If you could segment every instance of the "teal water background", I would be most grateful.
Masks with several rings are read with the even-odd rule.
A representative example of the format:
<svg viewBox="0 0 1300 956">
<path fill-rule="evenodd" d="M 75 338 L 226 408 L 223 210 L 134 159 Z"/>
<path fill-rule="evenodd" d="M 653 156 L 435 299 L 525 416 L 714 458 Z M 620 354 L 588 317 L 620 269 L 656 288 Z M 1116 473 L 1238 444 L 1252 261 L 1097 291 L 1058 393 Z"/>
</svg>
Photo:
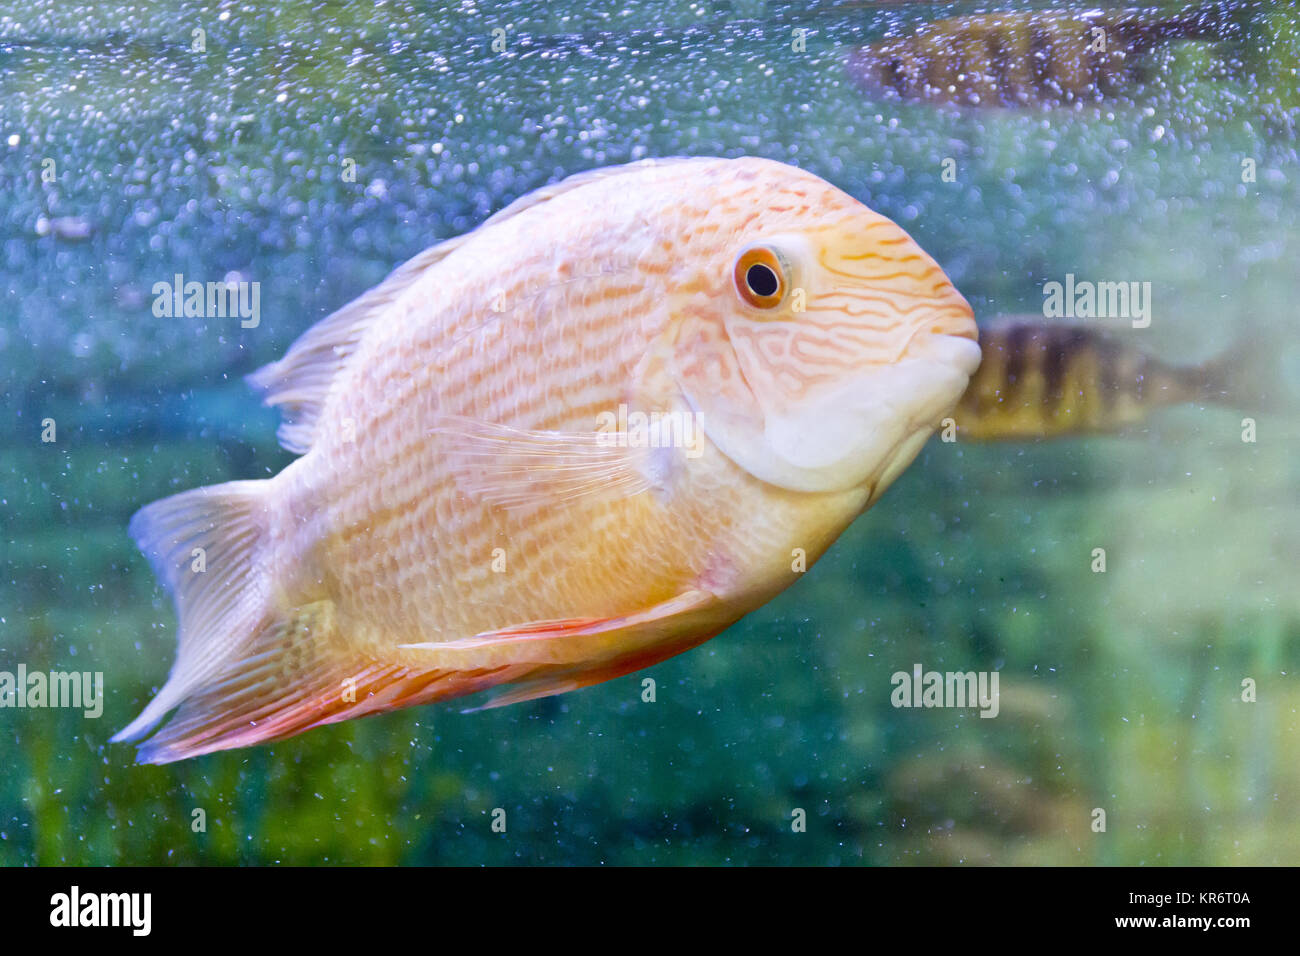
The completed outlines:
<svg viewBox="0 0 1300 956">
<path fill-rule="evenodd" d="M 1154 284 L 1153 325 L 1126 340 L 1171 362 L 1200 362 L 1244 339 L 1260 375 L 1286 376 L 1300 299 L 1300 175 L 1296 147 L 1300 18 L 1285 5 L 1230 8 L 1243 30 L 1229 42 L 1174 42 L 1150 54 L 1150 74 L 1119 100 L 1076 107 L 973 110 L 891 101 L 850 82 L 846 55 L 856 46 L 975 6 L 827 4 L 548 3 L 1 3 L 0 15 L 0 669 L 102 670 L 108 699 L 98 721 L 67 710 L 0 709 L 0 863 L 80 863 L 1294 864 L 1300 861 L 1300 587 L 1300 428 L 1293 410 L 1187 406 L 1160 413 L 1130 435 L 993 446 L 933 442 L 894 488 L 794 587 L 702 648 L 638 674 L 562 697 L 474 715 L 439 705 L 324 728 L 285 742 L 159 767 L 135 766 L 132 747 L 107 743 L 163 682 L 174 655 L 174 613 L 125 531 L 137 507 L 184 488 L 273 474 L 291 460 L 241 376 L 279 355 L 298 334 L 432 242 L 460 233 L 525 192 L 574 171 L 658 155 L 760 155 L 807 167 L 900 223 L 942 264 L 982 318 L 1041 309 L 1043 284 L 1066 276 Z M 998 670 L 1002 713 L 892 708 L 890 675 L 920 662 L 929 670 Z M 231 276 L 261 283 L 261 323 L 153 316 L 151 287 L 178 274 L 205 282 Z M 1241 441 L 1243 416 L 1258 419 L 1258 442 Z M 1090 571 L 1095 547 L 1107 549 L 1107 573 Z M 507 811 L 507 833 L 491 832 L 492 809 Z M 642 677 L 656 679 L 656 702 L 641 701 Z M 808 28 L 806 51 L 791 50 L 793 28 Z M 43 419 L 56 421 L 57 441 L 41 442 Z M 1257 702 L 1240 700 L 1245 678 L 1257 682 Z M 506 52 L 492 52 L 492 29 L 505 29 Z M 807 811 L 806 833 L 791 829 L 794 809 Z"/>
</svg>

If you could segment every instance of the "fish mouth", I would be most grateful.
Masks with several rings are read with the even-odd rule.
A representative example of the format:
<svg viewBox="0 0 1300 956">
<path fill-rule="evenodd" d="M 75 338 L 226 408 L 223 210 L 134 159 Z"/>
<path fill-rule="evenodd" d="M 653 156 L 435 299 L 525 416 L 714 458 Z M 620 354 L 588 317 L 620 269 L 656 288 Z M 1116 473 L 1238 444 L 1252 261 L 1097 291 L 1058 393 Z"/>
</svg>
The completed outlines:
<svg viewBox="0 0 1300 956">
<path fill-rule="evenodd" d="M 978 343 L 978 328 L 972 314 L 962 316 L 944 315 L 918 325 L 904 344 L 898 358 L 916 358 L 948 365 L 967 377 L 974 374 L 982 360 L 982 353 Z"/>
<path fill-rule="evenodd" d="M 936 334 L 947 335 L 978 341 L 978 327 L 972 316 L 966 316 L 961 318 L 947 317 L 941 319 L 930 327 L 930 331 Z"/>
<path fill-rule="evenodd" d="M 874 367 L 870 373 L 820 394 L 815 400 L 782 414 L 770 413 L 765 417 L 763 462 L 769 473 L 781 472 L 778 479 L 764 479 L 795 491 L 831 491 L 870 486 L 877 496 L 907 467 L 945 415 L 951 414 L 983 357 L 970 320 L 970 330 L 954 323 L 952 332 L 934 332 L 931 322 L 920 323 L 898 362 Z"/>
<path fill-rule="evenodd" d="M 978 327 L 972 310 L 967 302 L 954 289 L 949 300 L 933 311 L 929 321 L 920 323 L 920 328 L 925 329 L 934 334 L 952 336 L 978 341 Z"/>
</svg>

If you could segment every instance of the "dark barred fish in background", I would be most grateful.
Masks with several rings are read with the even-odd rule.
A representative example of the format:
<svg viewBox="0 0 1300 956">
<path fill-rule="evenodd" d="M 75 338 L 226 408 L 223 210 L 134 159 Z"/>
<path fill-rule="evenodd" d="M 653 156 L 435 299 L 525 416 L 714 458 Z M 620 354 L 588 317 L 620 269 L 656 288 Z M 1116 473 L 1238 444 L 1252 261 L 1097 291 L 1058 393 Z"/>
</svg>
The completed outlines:
<svg viewBox="0 0 1300 956">
<path fill-rule="evenodd" d="M 1117 432 L 1142 423 L 1157 409 L 1187 402 L 1213 403 L 1248 411 L 1274 406 L 1281 397 L 1259 372 L 1256 354 L 1267 347 L 1248 341 L 1201 366 L 1183 367 L 1166 364 L 1105 331 L 1075 323 L 1050 322 L 1036 316 L 1009 316 L 979 327 L 983 360 L 953 415 L 961 440 L 989 441 L 1058 438 L 1081 434 Z"/>
<path fill-rule="evenodd" d="M 1217 6 L 1203 6 L 1172 15 L 1156 10 L 1091 11 L 1084 13 L 1057 11 L 1031 11 L 964 16 L 924 24 L 909 36 L 890 38 L 858 48 L 849 56 L 849 73 L 869 90 L 905 99 L 973 106 L 1047 106 L 1096 101 L 1119 95 L 1143 74 L 1142 56 L 1161 44 L 1177 40 L 1220 41 L 1239 34 L 1238 26 Z M 1103 31 L 1104 44 L 1098 44 L 1096 30 Z"/>
</svg>

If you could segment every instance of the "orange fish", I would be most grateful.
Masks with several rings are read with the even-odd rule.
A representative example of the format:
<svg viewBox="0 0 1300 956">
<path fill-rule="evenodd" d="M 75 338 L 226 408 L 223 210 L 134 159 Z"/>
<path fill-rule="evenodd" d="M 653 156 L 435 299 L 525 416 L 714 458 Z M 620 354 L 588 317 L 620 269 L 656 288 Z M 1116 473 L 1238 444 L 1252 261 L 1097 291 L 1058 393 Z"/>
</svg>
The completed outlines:
<svg viewBox="0 0 1300 956">
<path fill-rule="evenodd" d="M 287 737 L 315 726 L 510 685 L 488 707 L 559 693 L 629 673 L 700 644 L 782 591 L 899 475 L 962 394 L 980 359 L 972 311 L 935 262 L 898 226 L 810 173 L 767 160 L 698 158 L 650 161 L 580 174 L 521 198 L 475 230 L 418 254 L 372 290 L 304 333 L 283 358 L 250 377 L 267 402 L 284 410 L 280 441 L 302 456 L 274 478 L 194 489 L 147 506 L 134 517 L 130 531 L 175 599 L 180 624 L 178 657 L 163 689 L 114 740 L 139 740 L 177 707 L 172 719 L 140 746 L 139 759 L 158 763 Z"/>
</svg>

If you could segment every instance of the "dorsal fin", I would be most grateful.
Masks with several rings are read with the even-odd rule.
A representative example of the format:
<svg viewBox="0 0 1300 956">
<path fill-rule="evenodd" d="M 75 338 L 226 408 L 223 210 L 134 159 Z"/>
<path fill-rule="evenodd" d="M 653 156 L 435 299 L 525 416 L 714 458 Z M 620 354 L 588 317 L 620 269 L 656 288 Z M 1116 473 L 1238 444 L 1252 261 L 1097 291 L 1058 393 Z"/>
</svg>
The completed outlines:
<svg viewBox="0 0 1300 956">
<path fill-rule="evenodd" d="M 428 248 L 393 271 L 381 283 L 308 329 L 293 343 L 282 359 L 267 365 L 246 377 L 251 386 L 261 393 L 266 406 L 283 406 L 283 420 L 276 435 L 285 449 L 302 455 L 315 441 L 317 421 L 340 371 L 344 368 L 369 328 L 384 315 L 393 302 L 427 271 L 467 241 L 470 236 L 562 194 L 601 179 L 630 173 L 652 166 L 718 160 L 682 158 L 645 160 L 627 165 L 597 169 L 579 173 L 525 195 L 488 218 L 476 229 Z"/>
<path fill-rule="evenodd" d="M 294 342 L 284 356 L 247 376 L 248 383 L 262 394 L 264 405 L 283 406 L 283 419 L 277 433 L 281 446 L 300 455 L 309 450 L 315 438 L 317 420 L 336 378 L 368 329 L 403 292 L 429 267 L 448 255 L 463 236 L 430 248 L 403 264 L 378 285 L 311 327 Z"/>
</svg>

